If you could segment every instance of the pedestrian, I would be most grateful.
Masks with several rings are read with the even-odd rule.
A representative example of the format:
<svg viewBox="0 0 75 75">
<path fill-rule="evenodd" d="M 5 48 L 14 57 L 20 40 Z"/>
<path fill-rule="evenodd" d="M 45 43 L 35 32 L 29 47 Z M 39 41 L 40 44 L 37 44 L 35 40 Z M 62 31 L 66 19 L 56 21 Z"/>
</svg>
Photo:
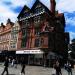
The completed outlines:
<svg viewBox="0 0 75 75">
<path fill-rule="evenodd" d="M 9 57 L 8 61 L 9 59 L 9 67 L 11 64 L 11 59 Z"/>
<path fill-rule="evenodd" d="M 67 67 L 67 64 L 64 64 L 64 68 L 66 71 Z"/>
<path fill-rule="evenodd" d="M 8 66 L 9 62 L 8 57 L 5 57 L 5 59 L 4 66 L 5 66 L 3 71 L 1 75 L 5 75 L 4 74 L 6 70 L 6 75 L 8 75 Z"/>
<path fill-rule="evenodd" d="M 18 61 L 16 57 L 15 62 L 15 68 L 17 68 Z"/>
<path fill-rule="evenodd" d="M 68 61 L 66 65 L 66 69 L 68 73 L 68 75 L 72 75 L 72 66 L 70 62 Z"/>
<path fill-rule="evenodd" d="M 14 67 L 15 59 L 13 57 L 12 61 L 11 66 Z"/>
<path fill-rule="evenodd" d="M 57 60 L 54 66 L 54 67 L 56 71 L 56 75 L 62 75 L 61 70 L 60 64 Z"/>
<path fill-rule="evenodd" d="M 55 64 L 53 64 L 52 73 L 52 75 L 56 75 Z"/>
<path fill-rule="evenodd" d="M 22 75 L 22 73 L 25 75 L 25 61 L 23 56 L 21 59 L 21 67 L 22 67 L 20 75 L 21 74 Z"/>
</svg>

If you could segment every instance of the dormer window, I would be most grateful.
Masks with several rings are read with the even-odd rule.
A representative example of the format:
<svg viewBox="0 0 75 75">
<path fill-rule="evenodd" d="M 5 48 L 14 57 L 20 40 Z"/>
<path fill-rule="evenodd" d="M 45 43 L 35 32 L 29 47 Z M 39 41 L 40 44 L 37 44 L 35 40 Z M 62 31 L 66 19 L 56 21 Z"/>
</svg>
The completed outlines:
<svg viewBox="0 0 75 75">
<path fill-rule="evenodd" d="M 42 12 L 46 10 L 42 7 L 35 9 L 35 13 L 37 14 Z"/>
<path fill-rule="evenodd" d="M 25 20 L 26 24 L 26 26 L 29 26 L 29 20 Z"/>
<path fill-rule="evenodd" d="M 24 12 L 24 13 L 28 13 L 29 10 L 27 8 Z"/>
<path fill-rule="evenodd" d="M 37 8 L 41 7 L 41 4 L 37 4 L 36 8 Z"/>
<path fill-rule="evenodd" d="M 34 23 L 36 23 L 40 22 L 41 19 L 40 16 L 36 16 L 38 17 L 34 17 Z"/>
<path fill-rule="evenodd" d="M 30 14 L 29 13 L 25 13 L 24 16 L 24 17 L 28 17 Z"/>
<path fill-rule="evenodd" d="M 23 27 L 29 26 L 29 20 L 23 20 L 22 23 Z"/>
</svg>

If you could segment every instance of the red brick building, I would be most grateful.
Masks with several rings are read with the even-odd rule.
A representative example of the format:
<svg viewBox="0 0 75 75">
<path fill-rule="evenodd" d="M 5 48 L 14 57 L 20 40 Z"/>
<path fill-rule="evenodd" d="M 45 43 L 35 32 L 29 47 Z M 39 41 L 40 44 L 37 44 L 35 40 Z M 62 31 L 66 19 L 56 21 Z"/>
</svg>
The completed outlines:
<svg viewBox="0 0 75 75">
<path fill-rule="evenodd" d="M 29 8 L 25 5 L 22 10 L 18 16 L 18 20 L 20 24 L 20 28 L 21 28 L 19 32 L 18 44 L 17 48 L 19 50 L 15 53 L 20 54 L 22 54 L 22 56 L 24 55 L 26 60 L 28 64 L 33 64 L 42 65 L 46 66 L 44 65 L 50 66 L 54 60 L 59 58 L 60 59 L 68 59 L 66 58 L 67 56 L 67 46 L 69 42 L 69 36 L 67 37 L 65 36 L 69 34 L 67 33 L 66 35 L 65 30 L 65 20 L 64 15 L 63 13 L 59 13 L 55 10 L 56 4 L 55 0 L 50 0 L 50 9 L 47 8 L 43 3 L 38 0 L 36 0 L 36 1 L 33 5 L 31 9 Z"/>
</svg>

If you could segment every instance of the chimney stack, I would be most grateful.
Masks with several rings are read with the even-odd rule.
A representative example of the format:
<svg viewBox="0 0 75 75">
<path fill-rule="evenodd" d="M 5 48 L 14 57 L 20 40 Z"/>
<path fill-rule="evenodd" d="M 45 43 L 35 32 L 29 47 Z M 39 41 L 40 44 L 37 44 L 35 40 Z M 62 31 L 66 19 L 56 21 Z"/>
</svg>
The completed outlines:
<svg viewBox="0 0 75 75">
<path fill-rule="evenodd" d="M 6 27 L 5 26 L 2 22 L 1 25 L 2 27 Z"/>
<path fill-rule="evenodd" d="M 7 23 L 11 23 L 11 21 L 8 17 Z"/>
<path fill-rule="evenodd" d="M 1 23 L 1 27 L 2 26 L 5 24 Z"/>
<path fill-rule="evenodd" d="M 54 15 L 55 13 L 56 4 L 55 0 L 50 0 L 51 4 L 51 11 Z"/>
</svg>

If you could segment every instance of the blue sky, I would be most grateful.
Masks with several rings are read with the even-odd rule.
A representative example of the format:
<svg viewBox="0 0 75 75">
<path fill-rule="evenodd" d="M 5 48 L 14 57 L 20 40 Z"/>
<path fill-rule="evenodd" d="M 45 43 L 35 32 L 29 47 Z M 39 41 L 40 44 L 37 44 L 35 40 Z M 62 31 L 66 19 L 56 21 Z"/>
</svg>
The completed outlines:
<svg viewBox="0 0 75 75">
<path fill-rule="evenodd" d="M 34 3 L 36 0 L 0 0 L 0 23 L 3 22 L 5 24 L 8 18 L 10 18 L 14 23 L 17 19 L 17 17 L 20 12 L 25 4 L 29 7 L 31 8 Z M 65 31 L 70 33 L 70 39 L 71 39 L 75 38 L 75 0 L 71 1 L 73 0 L 56 0 L 56 11 L 57 9 L 60 13 L 64 13 L 65 17 L 66 25 Z M 50 0 L 40 0 L 42 3 L 50 9 Z"/>
</svg>

